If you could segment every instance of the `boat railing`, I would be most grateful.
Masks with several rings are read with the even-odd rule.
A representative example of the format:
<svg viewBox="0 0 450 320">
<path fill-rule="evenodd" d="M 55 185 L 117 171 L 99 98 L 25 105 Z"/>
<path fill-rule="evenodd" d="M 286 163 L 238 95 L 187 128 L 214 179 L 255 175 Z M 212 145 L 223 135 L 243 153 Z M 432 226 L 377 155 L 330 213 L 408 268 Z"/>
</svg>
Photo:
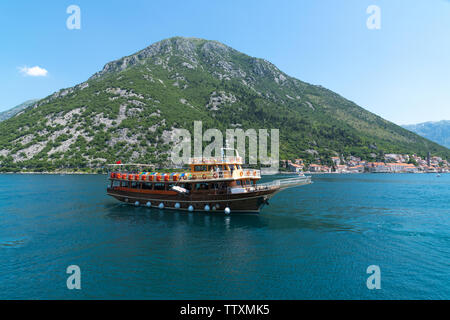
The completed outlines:
<svg viewBox="0 0 450 320">
<path fill-rule="evenodd" d="M 119 172 L 112 172 L 109 174 L 111 179 L 135 181 L 153 181 L 157 182 L 182 181 L 190 181 L 194 180 L 197 181 L 229 179 L 260 179 L 261 175 L 260 170 L 218 170 L 216 171 L 183 172 L 164 173 L 150 172 L 125 172 L 127 173 Z"/>
<path fill-rule="evenodd" d="M 261 175 L 260 170 L 253 169 L 249 170 L 224 170 L 208 171 L 204 171 L 189 173 L 190 178 L 193 180 L 199 180 L 199 179 L 203 180 L 220 179 L 225 178 L 232 179 L 230 178 L 237 179 L 241 178 L 246 179 L 248 178 L 253 179 L 260 179 Z"/>
<path fill-rule="evenodd" d="M 236 156 L 232 157 L 194 157 L 189 159 L 189 164 L 243 164 L 243 160 L 242 157 Z"/>
<path fill-rule="evenodd" d="M 205 173 L 201 174 L 203 173 L 199 172 L 199 176 L 201 176 L 201 178 L 206 177 L 204 178 L 209 180 L 212 179 L 231 178 L 232 178 L 232 172 L 227 170 L 217 170 L 215 171 L 205 171 Z"/>
<path fill-rule="evenodd" d="M 245 170 L 223 170 L 207 171 L 193 172 L 191 176 L 195 176 L 195 179 L 201 179 L 205 180 L 226 178 L 231 179 L 231 178 L 236 179 L 242 178 L 243 179 L 261 179 L 261 174 L 260 170 L 252 169 L 247 169 Z"/>
</svg>

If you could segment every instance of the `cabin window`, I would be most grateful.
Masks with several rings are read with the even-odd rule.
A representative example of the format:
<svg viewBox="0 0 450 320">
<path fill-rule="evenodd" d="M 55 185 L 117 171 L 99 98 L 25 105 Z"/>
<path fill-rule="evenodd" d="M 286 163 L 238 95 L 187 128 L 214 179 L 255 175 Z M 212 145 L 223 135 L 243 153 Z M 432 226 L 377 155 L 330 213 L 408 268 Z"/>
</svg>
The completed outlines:
<svg viewBox="0 0 450 320">
<path fill-rule="evenodd" d="M 241 181 L 239 180 L 237 180 L 236 183 L 237 185 L 241 185 Z"/>
<path fill-rule="evenodd" d="M 195 185 L 191 183 L 188 183 L 184 184 L 181 186 L 187 190 L 193 190 L 195 186 Z"/>
<path fill-rule="evenodd" d="M 165 190 L 165 184 L 163 183 L 155 183 L 154 186 L 154 190 Z"/>
<path fill-rule="evenodd" d="M 206 183 L 197 183 L 196 186 L 196 190 L 208 190 L 208 184 Z"/>
<path fill-rule="evenodd" d="M 113 187 L 120 187 L 121 186 L 121 182 L 119 181 L 115 181 L 117 180 L 113 181 Z"/>
<path fill-rule="evenodd" d="M 152 186 L 153 187 L 151 183 L 143 183 L 142 188 L 143 189 L 148 190 L 152 190 Z"/>
<path fill-rule="evenodd" d="M 207 171 L 207 166 L 205 165 L 198 165 L 194 166 L 194 171 L 198 172 L 199 171 Z"/>
</svg>

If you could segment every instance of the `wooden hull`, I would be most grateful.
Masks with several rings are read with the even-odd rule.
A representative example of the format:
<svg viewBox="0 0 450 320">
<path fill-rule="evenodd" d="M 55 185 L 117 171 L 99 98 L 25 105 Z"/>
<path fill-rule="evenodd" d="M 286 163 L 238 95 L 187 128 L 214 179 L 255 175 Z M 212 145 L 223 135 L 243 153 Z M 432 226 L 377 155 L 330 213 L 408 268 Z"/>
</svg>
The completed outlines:
<svg viewBox="0 0 450 320">
<path fill-rule="evenodd" d="M 225 194 L 195 193 L 188 195 L 184 195 L 176 193 L 172 194 L 162 193 L 158 194 L 152 193 L 147 193 L 121 188 L 108 188 L 106 193 L 120 201 L 134 205 L 141 206 L 147 206 L 149 201 L 151 203 L 151 207 L 158 208 L 162 202 L 164 209 L 187 210 L 192 205 L 195 211 L 205 211 L 206 204 L 210 207 L 210 211 L 223 212 L 226 207 L 230 208 L 231 213 L 259 213 L 260 209 L 265 205 L 272 196 L 281 189 L 273 189 L 235 194 Z M 178 208 L 175 207 L 177 203 L 181 206 Z"/>
</svg>

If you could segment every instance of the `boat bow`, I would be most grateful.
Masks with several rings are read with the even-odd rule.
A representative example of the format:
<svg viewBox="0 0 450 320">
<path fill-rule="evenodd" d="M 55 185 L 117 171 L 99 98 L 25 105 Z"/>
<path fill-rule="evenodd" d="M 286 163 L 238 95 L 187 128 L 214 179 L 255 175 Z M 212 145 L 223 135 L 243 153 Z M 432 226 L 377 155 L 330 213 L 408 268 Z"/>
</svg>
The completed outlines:
<svg viewBox="0 0 450 320">
<path fill-rule="evenodd" d="M 275 189 L 280 189 L 280 190 L 292 187 L 304 185 L 312 183 L 311 178 L 310 176 L 301 176 L 301 177 L 278 179 L 270 182 L 258 184 L 259 189 L 260 188 Z"/>
</svg>

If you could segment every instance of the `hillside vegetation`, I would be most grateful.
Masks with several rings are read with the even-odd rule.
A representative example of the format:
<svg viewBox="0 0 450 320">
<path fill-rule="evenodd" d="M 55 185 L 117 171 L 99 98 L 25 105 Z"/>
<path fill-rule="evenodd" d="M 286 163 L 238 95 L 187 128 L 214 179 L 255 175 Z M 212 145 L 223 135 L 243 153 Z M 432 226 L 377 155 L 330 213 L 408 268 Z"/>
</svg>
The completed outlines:
<svg viewBox="0 0 450 320">
<path fill-rule="evenodd" d="M 203 128 L 217 128 L 223 130 L 230 128 L 280 128 L 280 153 L 282 159 L 301 157 L 309 161 L 319 158 L 326 163 L 330 157 L 338 154 L 359 156 L 368 160 L 380 158 L 385 153 L 416 153 L 425 157 L 427 152 L 449 158 L 450 150 L 408 131 L 365 110 L 354 103 L 323 87 L 308 84 L 285 74 L 268 61 L 248 56 L 218 42 L 200 39 L 175 37 L 158 42 L 134 54 L 109 63 L 99 72 L 86 81 L 74 87 L 62 90 L 37 102 L 20 114 L 0 123 L 0 162 L 2 171 L 27 170 L 39 171 L 66 168 L 100 167 L 114 161 L 148 163 L 166 163 L 173 142 L 170 135 L 174 128 L 192 129 L 194 120 L 203 120 Z"/>
</svg>

